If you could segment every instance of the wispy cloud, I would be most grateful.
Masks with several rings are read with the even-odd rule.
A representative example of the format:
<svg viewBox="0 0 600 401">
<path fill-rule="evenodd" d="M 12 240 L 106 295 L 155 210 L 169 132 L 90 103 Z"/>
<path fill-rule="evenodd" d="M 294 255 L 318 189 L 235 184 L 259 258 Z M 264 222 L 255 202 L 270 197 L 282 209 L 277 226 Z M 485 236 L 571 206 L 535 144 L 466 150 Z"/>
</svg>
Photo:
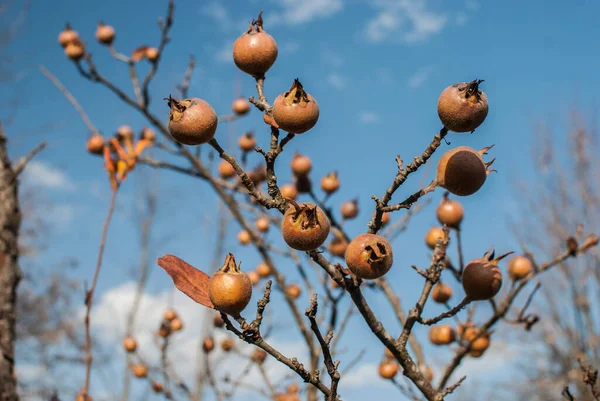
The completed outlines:
<svg viewBox="0 0 600 401">
<path fill-rule="evenodd" d="M 434 66 L 427 66 L 419 69 L 409 78 L 407 82 L 407 86 L 412 89 L 418 88 L 418 87 L 422 86 L 435 70 Z"/>
<path fill-rule="evenodd" d="M 226 8 L 218 2 L 213 1 L 208 4 L 202 7 L 200 11 L 201 14 L 213 19 L 221 30 L 226 32 L 231 31 L 237 28 L 237 24 L 236 24 Z"/>
<path fill-rule="evenodd" d="M 431 10 L 427 0 L 382 0 L 374 2 L 374 7 L 377 11 L 376 15 L 368 21 L 364 31 L 366 39 L 373 42 L 381 42 L 393 36 L 398 37 L 403 41 L 407 43 L 414 43 L 423 41 L 429 38 L 430 36 L 439 32 L 446 26 L 448 18 L 442 12 Z"/>
<path fill-rule="evenodd" d="M 216 52 L 215 55 L 215 59 L 220 62 L 222 63 L 226 63 L 230 62 L 233 63 L 233 57 L 232 52 L 233 46 L 233 42 L 226 41 Z"/>
<path fill-rule="evenodd" d="M 362 124 L 372 124 L 377 123 L 381 121 L 381 118 L 379 114 L 373 112 L 367 111 L 362 111 L 364 112 L 360 112 L 358 116 L 359 120 Z"/>
<path fill-rule="evenodd" d="M 327 76 L 327 80 L 328 84 L 339 90 L 344 89 L 346 86 L 346 81 L 344 77 L 337 73 L 331 73 Z"/>
<path fill-rule="evenodd" d="M 281 23 L 287 23 L 297 25 L 311 22 L 316 19 L 328 17 L 342 10 L 343 4 L 343 0 L 305 0 L 301 1 L 295 0 L 282 0 L 279 2 L 281 10 L 269 14 L 270 25 Z"/>
<path fill-rule="evenodd" d="M 23 173 L 25 182 L 31 185 L 41 186 L 46 188 L 56 190 L 71 191 L 75 189 L 76 187 L 66 174 L 62 171 L 55 167 L 40 161 L 31 161 L 26 167 Z"/>
</svg>

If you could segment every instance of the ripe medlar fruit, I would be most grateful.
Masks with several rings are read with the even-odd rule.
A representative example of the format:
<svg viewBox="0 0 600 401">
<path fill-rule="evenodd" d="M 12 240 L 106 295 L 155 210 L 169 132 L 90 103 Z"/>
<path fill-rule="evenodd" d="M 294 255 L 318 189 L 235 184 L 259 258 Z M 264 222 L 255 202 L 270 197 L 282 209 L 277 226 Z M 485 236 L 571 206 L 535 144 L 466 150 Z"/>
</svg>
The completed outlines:
<svg viewBox="0 0 600 401">
<path fill-rule="evenodd" d="M 216 132 L 218 122 L 218 118 L 216 113 L 209 103 L 199 98 L 191 98 L 179 101 L 169 96 L 168 103 L 170 110 L 168 128 L 171 135 L 179 142 L 186 145 L 199 145 L 210 141 L 214 136 Z"/>
<path fill-rule="evenodd" d="M 170 329 L 173 331 L 179 331 L 183 329 L 183 323 L 181 319 L 177 317 L 170 321 Z"/>
<path fill-rule="evenodd" d="M 330 242 L 328 246 L 329 252 L 334 256 L 340 257 L 344 257 L 346 253 L 348 247 L 348 243 L 341 235 L 336 235 Z"/>
<path fill-rule="evenodd" d="M 294 284 L 289 284 L 286 288 L 286 293 L 292 297 L 292 298 L 296 299 L 300 297 L 302 291 L 300 286 L 297 284 L 296 284 L 292 283 Z"/>
<path fill-rule="evenodd" d="M 282 219 L 281 230 L 283 238 L 290 247 L 297 250 L 307 251 L 316 249 L 324 243 L 330 231 L 330 224 L 329 220 L 321 208 L 314 204 L 307 202 L 298 204 L 295 201 L 289 200 L 288 208 Z"/>
<path fill-rule="evenodd" d="M 233 254 L 229 253 L 221 270 L 214 273 L 209 282 L 208 294 L 210 300 L 215 308 L 220 311 L 236 317 L 242 312 L 249 302 L 252 295 L 252 284 L 249 277 L 239 269 L 239 265 L 236 265 Z"/>
<path fill-rule="evenodd" d="M 488 170 L 495 159 L 487 163 L 481 158 L 493 145 L 478 151 L 465 146 L 461 146 L 448 151 L 442 155 L 437 165 L 436 180 L 439 186 L 458 196 L 467 196 L 473 194 L 479 190 L 484 183 L 488 174 L 494 170 Z"/>
<path fill-rule="evenodd" d="M 262 278 L 265 278 L 271 275 L 271 270 L 267 263 L 263 262 L 261 262 L 256 269 L 256 273 Z"/>
<path fill-rule="evenodd" d="M 279 125 L 279 128 L 293 134 L 301 134 L 311 129 L 317 123 L 319 116 L 319 108 L 315 99 L 303 89 L 302 85 L 298 79 L 295 79 L 289 91 L 281 94 L 274 100 L 272 112 L 274 121 Z"/>
<path fill-rule="evenodd" d="M 399 368 L 398 363 L 395 361 L 385 361 L 380 364 L 378 369 L 379 373 L 380 376 L 385 379 L 393 379 L 398 372 Z"/>
<path fill-rule="evenodd" d="M 225 325 L 225 323 L 221 316 L 222 315 L 218 312 L 216 312 L 214 316 L 213 323 L 213 325 L 217 328 L 223 328 Z"/>
<path fill-rule="evenodd" d="M 269 219 L 265 217 L 259 217 L 255 222 L 255 226 L 258 230 L 262 232 L 266 232 L 269 230 L 270 224 Z"/>
<path fill-rule="evenodd" d="M 221 343 L 221 347 L 224 352 L 228 352 L 232 350 L 234 348 L 234 344 L 232 340 L 230 339 L 224 339 Z"/>
<path fill-rule="evenodd" d="M 164 387 L 162 383 L 160 382 L 152 381 L 151 385 L 152 389 L 155 393 L 161 393 L 164 389 Z"/>
<path fill-rule="evenodd" d="M 460 228 L 460 224 L 464 216 L 464 210 L 462 206 L 459 201 L 452 200 L 448 198 L 448 193 L 445 193 L 441 202 L 436 210 L 437 220 L 443 225 L 445 225 L 451 228 L 458 229 Z"/>
<path fill-rule="evenodd" d="M 253 286 L 258 284 L 260 281 L 260 275 L 255 271 L 251 271 L 247 273 L 247 274 Z"/>
<path fill-rule="evenodd" d="M 343 218 L 347 220 L 357 217 L 359 212 L 358 201 L 356 198 L 355 200 L 347 201 L 343 203 L 340 207 L 340 211 Z"/>
<path fill-rule="evenodd" d="M 68 43 L 65 49 L 65 55 L 71 59 L 75 61 L 79 60 L 84 56 L 85 52 L 85 47 L 79 40 Z"/>
<path fill-rule="evenodd" d="M 235 41 L 233 47 L 233 58 L 236 65 L 239 69 L 251 75 L 257 76 L 261 76 L 265 74 L 275 62 L 278 54 L 278 50 L 276 42 L 273 37 L 264 31 L 263 26 L 262 11 L 256 20 L 253 20 L 248 30 Z"/>
<path fill-rule="evenodd" d="M 232 111 L 237 115 L 243 115 L 247 114 L 250 110 L 250 104 L 249 102 L 246 98 L 242 97 L 238 97 L 240 98 L 235 99 L 232 104 Z"/>
<path fill-rule="evenodd" d="M 58 37 L 58 41 L 60 45 L 64 48 L 65 48 L 70 44 L 74 42 L 79 42 L 79 36 L 77 32 L 71 28 L 69 24 L 66 24 L 66 26 L 63 31 L 61 31 Z"/>
<path fill-rule="evenodd" d="M 389 271 L 393 263 L 393 254 L 391 245 L 387 239 L 381 236 L 367 233 L 368 234 L 361 234 L 354 238 L 348 245 L 345 256 L 346 263 L 350 271 L 358 277 L 365 279 L 375 279 L 380 277 Z"/>
<path fill-rule="evenodd" d="M 432 343 L 436 345 L 447 345 L 453 342 L 456 338 L 456 334 L 454 330 L 451 326 L 446 324 L 441 324 L 443 325 L 431 326 L 429 333 L 429 338 Z"/>
<path fill-rule="evenodd" d="M 148 371 L 148 369 L 146 365 L 142 364 L 132 364 L 131 368 L 133 375 L 137 378 L 143 378 L 147 377 Z"/>
<path fill-rule="evenodd" d="M 209 353 L 214 349 L 215 345 L 214 341 L 212 337 L 207 337 L 203 339 L 202 347 L 204 352 L 207 353 Z"/>
<path fill-rule="evenodd" d="M 89 153 L 99 155 L 103 154 L 105 144 L 103 136 L 98 133 L 93 133 L 88 139 L 86 143 L 86 148 Z"/>
<path fill-rule="evenodd" d="M 333 172 L 324 176 L 321 180 L 320 184 L 323 191 L 328 194 L 331 194 L 338 190 L 340 186 L 340 183 L 337 172 Z"/>
<path fill-rule="evenodd" d="M 95 36 L 97 40 L 101 43 L 106 45 L 110 45 L 113 41 L 115 37 L 115 31 L 113 27 L 109 25 L 106 25 L 99 21 Z"/>
<path fill-rule="evenodd" d="M 251 237 L 248 231 L 244 230 L 243 230 L 239 232 L 237 237 L 240 244 L 245 245 L 249 244 L 251 241 Z"/>
<path fill-rule="evenodd" d="M 511 279 L 516 281 L 522 279 L 528 275 L 532 271 L 533 267 L 531 261 L 525 256 L 518 255 L 511 258 L 508 262 L 508 274 Z"/>
<path fill-rule="evenodd" d="M 283 184 L 280 189 L 281 195 L 282 197 L 290 199 L 295 200 L 297 199 L 298 193 L 296 186 L 293 184 Z"/>
<path fill-rule="evenodd" d="M 164 312 L 163 317 L 165 320 L 170 321 L 175 320 L 173 319 L 177 318 L 177 314 L 175 310 L 169 308 Z"/>
<path fill-rule="evenodd" d="M 425 242 L 428 247 L 433 250 L 435 247 L 439 238 L 444 239 L 444 232 L 442 228 L 438 227 L 432 227 L 426 234 L 425 238 Z"/>
<path fill-rule="evenodd" d="M 494 251 L 490 250 L 482 258 L 473 260 L 466 265 L 462 275 L 462 284 L 466 295 L 472 300 L 488 300 L 493 298 L 500 290 L 502 283 L 502 274 L 496 263 L 513 252 L 509 252 L 494 259 Z"/>
<path fill-rule="evenodd" d="M 433 289 L 431 293 L 432 298 L 435 302 L 445 304 L 451 297 L 453 292 L 450 286 L 441 282 L 439 282 Z"/>
<path fill-rule="evenodd" d="M 238 141 L 238 144 L 241 150 L 245 151 L 243 152 L 248 152 L 254 150 L 257 144 L 256 141 L 254 134 L 252 131 L 248 131 L 241 136 Z"/>
<path fill-rule="evenodd" d="M 137 348 L 137 342 L 134 337 L 128 336 L 123 340 L 123 348 L 129 353 L 135 352 Z"/>
<path fill-rule="evenodd" d="M 218 166 L 219 175 L 223 178 L 228 179 L 233 177 L 237 174 L 234 168 L 229 162 L 225 160 L 221 160 L 221 161 Z"/>
<path fill-rule="evenodd" d="M 256 348 L 258 349 L 255 349 L 251 357 L 252 360 L 256 363 L 261 364 L 265 361 L 267 357 L 267 353 L 264 350 L 260 349 Z"/>
<path fill-rule="evenodd" d="M 455 132 L 472 132 L 483 123 L 488 113 L 488 101 L 485 93 L 479 89 L 479 86 L 484 80 L 474 80 L 468 83 L 465 82 L 452 85 L 446 88 L 441 94 L 438 101 L 438 114 L 441 121 L 446 128 Z"/>
<path fill-rule="evenodd" d="M 307 176 L 310 172 L 312 168 L 312 163 L 311 159 L 307 156 L 302 155 L 296 151 L 291 162 L 291 167 L 292 171 L 295 176 Z"/>
<path fill-rule="evenodd" d="M 160 55 L 159 51 L 157 48 L 151 47 L 147 47 L 144 54 L 147 59 L 151 62 L 153 63 L 157 61 Z"/>
</svg>

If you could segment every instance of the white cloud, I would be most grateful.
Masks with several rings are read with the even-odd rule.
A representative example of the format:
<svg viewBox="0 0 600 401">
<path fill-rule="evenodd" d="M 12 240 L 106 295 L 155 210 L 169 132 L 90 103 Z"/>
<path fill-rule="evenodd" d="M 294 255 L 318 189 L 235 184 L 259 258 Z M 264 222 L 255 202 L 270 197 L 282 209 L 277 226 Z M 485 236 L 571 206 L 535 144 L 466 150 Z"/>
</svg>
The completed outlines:
<svg viewBox="0 0 600 401">
<path fill-rule="evenodd" d="M 346 373 L 342 377 L 342 381 L 344 388 L 348 388 L 365 387 L 366 383 L 370 387 L 381 386 L 385 386 L 389 385 L 389 381 L 382 380 L 378 373 L 378 364 L 372 363 L 361 363 L 358 367 Z"/>
<path fill-rule="evenodd" d="M 340 11 L 343 7 L 343 0 L 305 0 L 301 1 L 295 0 L 282 0 L 278 3 L 281 5 L 281 11 L 269 14 L 269 25 L 273 25 L 278 23 L 301 24 L 310 22 L 315 19 L 328 17 Z"/>
<path fill-rule="evenodd" d="M 376 113 L 368 111 L 364 111 L 359 113 L 359 121 L 364 124 L 369 124 L 378 123 L 381 119 L 380 115 Z"/>
<path fill-rule="evenodd" d="M 364 31 L 365 36 L 369 41 L 376 42 L 380 42 L 387 39 L 392 36 L 397 36 L 403 41 L 409 43 L 421 42 L 429 38 L 430 36 L 439 32 L 444 28 L 447 22 L 447 17 L 440 12 L 435 11 L 428 9 L 428 0 L 380 0 L 373 3 L 378 12 L 372 19 L 368 21 Z"/>
<path fill-rule="evenodd" d="M 75 189 L 75 186 L 66 174 L 57 168 L 43 162 L 35 161 L 31 161 L 26 167 L 23 173 L 24 179 L 29 185 L 36 185 L 51 189 L 58 190 L 71 191 Z"/>
<path fill-rule="evenodd" d="M 226 31 L 230 31 L 236 28 L 236 25 L 229 14 L 228 10 L 221 4 L 215 1 L 214 1 L 201 8 L 200 13 L 213 19 L 217 24 L 221 30 Z"/>
<path fill-rule="evenodd" d="M 346 86 L 346 81 L 340 74 L 336 73 L 331 73 L 327 76 L 327 80 L 328 84 L 339 90 L 344 89 Z"/>
<path fill-rule="evenodd" d="M 177 372 L 187 382 L 192 382 L 196 369 L 198 341 L 206 335 L 208 327 L 212 326 L 213 312 L 196 303 L 176 289 L 173 298 L 173 306 L 184 323 L 184 330 L 173 335 L 173 341 L 170 346 L 170 359 L 177 361 Z M 129 282 L 108 290 L 101 295 L 92 311 L 91 322 L 93 332 L 105 343 L 114 347 L 116 354 L 123 354 L 120 344 L 124 335 L 128 314 L 136 294 L 136 283 Z M 155 337 L 155 333 L 162 319 L 162 314 L 169 304 L 170 289 L 156 294 L 143 293 L 134 331 L 140 354 L 151 365 L 158 363 L 160 354 Z M 218 379 L 227 374 L 231 377 L 238 377 L 247 364 L 247 358 L 242 355 L 250 355 L 255 347 L 235 338 L 225 330 L 217 329 L 211 334 L 218 345 L 224 338 L 231 338 L 240 354 L 236 353 L 225 354 L 218 346 L 210 355 L 212 361 L 221 361 L 213 366 L 213 373 Z M 287 333 L 283 340 L 276 335 L 266 340 L 284 355 L 297 358 L 302 362 L 307 363 L 307 351 L 305 343 L 297 336 L 290 337 Z M 269 356 L 264 365 L 272 382 L 278 383 L 292 372 L 287 367 Z M 244 382 L 259 385 L 264 383 L 259 371 L 253 367 L 245 377 Z M 239 388 L 240 399 L 245 399 L 242 387 Z M 83 307 L 80 311 L 81 318 L 84 312 Z M 166 277 L 165 272 L 159 272 Z"/>
<path fill-rule="evenodd" d="M 221 48 L 217 50 L 216 54 L 215 55 L 215 59 L 220 62 L 225 63 L 229 62 L 233 62 L 233 57 L 232 52 L 233 46 L 233 42 L 225 42 Z"/>
<path fill-rule="evenodd" d="M 408 87 L 414 89 L 420 87 L 430 76 L 434 70 L 434 66 L 427 66 L 419 69 L 408 79 L 407 83 Z"/>
</svg>

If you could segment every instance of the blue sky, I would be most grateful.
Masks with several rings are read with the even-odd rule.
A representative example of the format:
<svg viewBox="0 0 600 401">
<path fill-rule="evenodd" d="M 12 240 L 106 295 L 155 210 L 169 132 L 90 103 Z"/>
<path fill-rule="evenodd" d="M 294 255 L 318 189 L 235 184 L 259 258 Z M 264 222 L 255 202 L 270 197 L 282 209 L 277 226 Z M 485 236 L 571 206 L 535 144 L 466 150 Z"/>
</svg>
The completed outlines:
<svg viewBox="0 0 600 401">
<path fill-rule="evenodd" d="M 237 70 L 231 59 L 231 44 L 263 8 L 266 30 L 275 37 L 280 49 L 278 60 L 267 75 L 266 94 L 270 100 L 287 89 L 296 76 L 319 103 L 321 114 L 317 127 L 293 141 L 278 161 L 280 182 L 291 181 L 288 165 L 293 150 L 312 155 L 314 180 L 333 170 L 340 170 L 341 188 L 331 199 L 335 204 L 359 195 L 362 214 L 346 227 L 355 235 L 364 230 L 373 206 L 370 195 L 381 195 L 393 178 L 397 153 L 407 161 L 422 151 L 441 126 L 435 110 L 439 93 L 450 84 L 479 78 L 490 102 L 490 116 L 474 134 L 450 134 L 451 146 L 466 145 L 478 149 L 495 143 L 490 154 L 499 173 L 491 176 L 479 193 L 461 200 L 465 206 L 464 239 L 467 259 L 479 256 L 492 245 L 501 252 L 518 247 L 505 222 L 517 209 L 513 177 L 532 178 L 530 155 L 532 123 L 539 120 L 564 128 L 568 111 L 574 106 L 591 116 L 596 110 L 600 60 L 592 39 L 600 34 L 596 19 L 600 9 L 597 1 L 521 1 L 487 2 L 473 0 L 449 2 L 433 1 L 284 0 L 280 1 L 178 1 L 174 28 L 159 73 L 151 88 L 153 95 L 152 111 L 166 119 L 168 109 L 160 99 L 171 94 L 183 75 L 189 54 L 196 55 L 197 65 L 189 92 L 210 102 L 219 114 L 227 114 L 233 97 L 254 95 L 254 80 Z M 100 160 L 83 151 L 88 130 L 70 104 L 36 68 L 42 63 L 74 93 L 97 127 L 107 135 L 124 123 L 139 130 L 146 124 L 137 113 L 116 100 L 107 90 L 80 77 L 55 40 L 67 20 L 87 41 L 99 69 L 121 86 L 130 88 L 126 67 L 112 60 L 106 49 L 95 43 L 93 36 L 98 19 L 116 27 L 116 48 L 126 54 L 138 46 L 158 42 L 156 19 L 166 10 L 166 1 L 123 1 L 83 2 L 55 1 L 52 6 L 35 3 L 19 36 L 8 49 L 20 78 L 15 84 L 4 85 L 3 92 L 19 101 L 18 108 L 1 110 L 15 119 L 7 128 L 15 158 L 45 139 L 49 147 L 35 159 L 23 181 L 52 203 L 44 213 L 53 229 L 42 262 L 50 264 L 75 256 L 82 265 L 73 275 L 82 279 L 90 279 L 102 223 L 108 205 L 109 187 Z M 126 300 L 131 270 L 137 264 L 138 237 L 133 216 L 145 187 L 158 191 L 160 210 L 154 230 L 152 258 L 173 252 L 200 268 L 209 263 L 214 241 L 216 200 L 205 183 L 173 173 L 138 168 L 122 187 L 99 284 L 100 307 L 112 302 L 101 295 L 110 289 Z M 428 228 L 436 223 L 433 211 L 443 191 L 434 192 L 430 206 L 414 218 L 409 230 L 394 241 L 395 265 L 388 277 L 407 305 L 415 301 L 421 281 L 409 265 L 426 266 L 429 256 L 422 239 Z M 259 112 L 254 111 L 246 118 L 218 127 L 217 140 L 234 152 L 236 139 L 245 129 L 255 129 L 260 144 L 267 144 L 267 132 Z M 365 370 L 377 365 L 381 349 L 358 319 L 346 340 L 363 343 L 372 350 L 365 358 Z M 248 268 L 259 263 L 257 252 L 239 247 L 232 236 L 240 229 L 232 222 L 227 247 Z M 173 286 L 162 271 L 154 270 L 148 286 L 149 296 L 162 300 Z M 347 399 L 361 399 L 361 394 L 398 395 L 388 383 L 358 386 Z M 417 189 L 420 182 L 433 178 L 434 163 L 405 184 L 393 200 L 400 200 Z M 374 293 L 366 294 L 382 316 L 390 313 L 385 302 Z M 498 361 L 482 359 L 479 368 L 498 365 Z M 435 350 L 428 355 L 444 360 L 449 354 Z M 152 150 L 155 159 L 168 158 L 159 150 Z M 287 320 L 286 312 L 276 311 L 283 325 Z M 431 315 L 440 310 L 430 306 L 424 314 Z M 149 67 L 143 61 L 139 67 L 142 74 Z M 261 160 L 254 154 L 250 166 Z M 393 320 L 384 318 L 396 332 Z"/>
</svg>

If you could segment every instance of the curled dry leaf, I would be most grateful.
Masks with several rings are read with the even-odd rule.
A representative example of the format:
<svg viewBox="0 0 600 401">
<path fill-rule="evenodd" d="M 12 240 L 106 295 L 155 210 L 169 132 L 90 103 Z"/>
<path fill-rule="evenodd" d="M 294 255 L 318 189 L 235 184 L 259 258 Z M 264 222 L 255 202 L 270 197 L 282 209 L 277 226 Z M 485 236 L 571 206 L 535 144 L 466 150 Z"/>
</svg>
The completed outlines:
<svg viewBox="0 0 600 401">
<path fill-rule="evenodd" d="M 181 259 L 173 255 L 165 255 L 157 260 L 157 264 L 164 269 L 171 278 L 178 289 L 196 302 L 204 306 L 214 309 L 214 307 L 208 296 L 208 286 L 210 278 L 208 275 L 192 266 Z"/>
<path fill-rule="evenodd" d="M 131 57 L 131 61 L 136 62 L 141 60 L 146 56 L 146 52 L 148 48 L 149 47 L 145 45 L 137 48 L 133 51 Z"/>
<path fill-rule="evenodd" d="M 266 113 L 263 114 L 263 119 L 266 124 L 274 128 L 278 129 L 279 127 L 279 126 L 272 116 Z"/>
</svg>

